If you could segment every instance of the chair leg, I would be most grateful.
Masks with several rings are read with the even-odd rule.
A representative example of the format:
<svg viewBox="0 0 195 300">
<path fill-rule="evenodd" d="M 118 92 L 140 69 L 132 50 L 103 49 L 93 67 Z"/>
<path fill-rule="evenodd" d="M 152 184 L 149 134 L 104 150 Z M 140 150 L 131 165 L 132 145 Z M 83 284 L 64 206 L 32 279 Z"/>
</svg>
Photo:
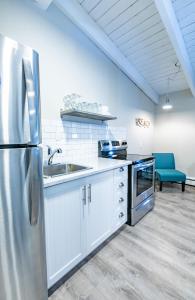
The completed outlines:
<svg viewBox="0 0 195 300">
<path fill-rule="evenodd" d="M 161 180 L 160 183 L 160 191 L 162 191 L 163 182 Z"/>
<path fill-rule="evenodd" d="M 186 191 L 185 190 L 185 182 L 182 182 L 182 192 Z"/>
</svg>

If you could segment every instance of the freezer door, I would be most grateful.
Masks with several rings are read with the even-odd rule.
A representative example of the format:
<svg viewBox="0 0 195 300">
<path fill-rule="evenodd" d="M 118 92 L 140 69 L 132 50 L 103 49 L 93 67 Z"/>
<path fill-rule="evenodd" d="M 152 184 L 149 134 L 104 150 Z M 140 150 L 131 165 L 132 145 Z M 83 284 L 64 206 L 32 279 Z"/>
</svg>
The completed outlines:
<svg viewBox="0 0 195 300">
<path fill-rule="evenodd" d="M 40 148 L 36 148 L 4 149 L 0 149 L 0 160 L 1 164 L 0 169 L 0 300 L 44 300 L 48 299 L 47 294 L 47 286 L 45 244 L 44 217 L 42 177 L 42 154 Z"/>
<path fill-rule="evenodd" d="M 11 39 L 0 35 L 0 145 L 37 145 L 41 143 L 40 124 L 40 107 L 39 84 L 39 72 L 38 55 L 35 51 L 28 47 L 23 46 Z"/>
</svg>

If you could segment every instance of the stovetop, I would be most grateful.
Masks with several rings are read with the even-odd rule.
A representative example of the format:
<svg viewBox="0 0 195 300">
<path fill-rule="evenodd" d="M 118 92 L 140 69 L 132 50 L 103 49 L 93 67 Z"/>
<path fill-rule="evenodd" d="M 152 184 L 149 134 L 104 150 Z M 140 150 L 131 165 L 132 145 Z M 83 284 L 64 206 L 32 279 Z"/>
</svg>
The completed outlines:
<svg viewBox="0 0 195 300">
<path fill-rule="evenodd" d="M 136 164 L 154 159 L 155 158 L 151 155 L 130 154 L 127 154 L 127 150 L 128 146 L 127 145 L 127 141 L 123 140 L 117 140 L 119 141 L 113 140 L 115 141 L 109 140 L 100 140 L 98 143 L 98 153 L 99 157 L 103 157 L 113 159 L 128 160 L 132 161 L 132 164 Z"/>
<path fill-rule="evenodd" d="M 133 161 L 131 162 L 134 164 L 136 164 L 147 161 L 154 159 L 155 158 L 151 155 L 147 155 L 133 154 L 127 154 L 126 159 L 127 160 Z"/>
</svg>

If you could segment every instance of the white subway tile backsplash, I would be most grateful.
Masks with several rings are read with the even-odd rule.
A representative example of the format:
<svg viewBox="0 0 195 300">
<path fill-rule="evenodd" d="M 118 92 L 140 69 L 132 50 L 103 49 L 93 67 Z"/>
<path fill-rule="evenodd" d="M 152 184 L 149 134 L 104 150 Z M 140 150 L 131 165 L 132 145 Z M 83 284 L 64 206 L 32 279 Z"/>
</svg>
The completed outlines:
<svg viewBox="0 0 195 300">
<path fill-rule="evenodd" d="M 65 161 L 74 162 L 80 163 L 89 161 L 98 156 L 98 140 L 105 139 L 127 139 L 127 129 L 123 127 L 113 127 L 107 124 L 102 124 L 102 125 L 82 123 L 73 122 L 57 120 L 42 120 L 42 127 L 43 145 L 48 145 L 52 147 L 58 147 L 62 148 L 63 153 L 55 155 L 54 162 L 61 162 Z M 43 152 L 45 161 L 47 158 L 47 149 L 46 146 Z"/>
</svg>

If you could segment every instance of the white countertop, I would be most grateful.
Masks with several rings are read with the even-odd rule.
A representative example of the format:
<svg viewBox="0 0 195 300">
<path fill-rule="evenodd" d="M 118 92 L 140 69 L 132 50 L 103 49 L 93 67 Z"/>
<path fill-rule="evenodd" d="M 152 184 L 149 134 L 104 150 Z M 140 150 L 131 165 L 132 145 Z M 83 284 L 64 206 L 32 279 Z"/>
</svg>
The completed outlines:
<svg viewBox="0 0 195 300">
<path fill-rule="evenodd" d="M 125 166 L 132 164 L 132 161 L 123 160 L 119 160 L 104 158 L 97 158 L 92 162 L 88 164 L 84 164 L 80 163 L 80 165 L 83 165 L 87 167 L 91 167 L 91 169 L 86 170 L 73 173 L 66 175 L 58 176 L 54 177 L 44 178 L 44 188 L 63 183 L 77 179 L 83 178 L 89 176 L 99 173 L 107 171 Z"/>
</svg>

